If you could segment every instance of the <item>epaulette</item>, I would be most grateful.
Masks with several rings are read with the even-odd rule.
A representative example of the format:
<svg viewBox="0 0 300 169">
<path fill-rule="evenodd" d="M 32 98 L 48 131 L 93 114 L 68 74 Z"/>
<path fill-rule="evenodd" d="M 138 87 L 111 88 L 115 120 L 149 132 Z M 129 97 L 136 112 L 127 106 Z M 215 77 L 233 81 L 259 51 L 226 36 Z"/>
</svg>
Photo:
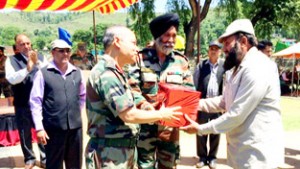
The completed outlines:
<svg viewBox="0 0 300 169">
<path fill-rule="evenodd" d="M 155 58 L 156 58 L 157 54 L 156 55 L 156 50 L 152 48 L 144 48 L 143 50 L 138 53 L 142 56 L 143 61 L 144 60 L 151 60 Z"/>
<path fill-rule="evenodd" d="M 183 54 L 180 52 L 176 50 L 173 51 L 174 55 L 183 57 L 188 63 L 188 58 Z"/>
</svg>

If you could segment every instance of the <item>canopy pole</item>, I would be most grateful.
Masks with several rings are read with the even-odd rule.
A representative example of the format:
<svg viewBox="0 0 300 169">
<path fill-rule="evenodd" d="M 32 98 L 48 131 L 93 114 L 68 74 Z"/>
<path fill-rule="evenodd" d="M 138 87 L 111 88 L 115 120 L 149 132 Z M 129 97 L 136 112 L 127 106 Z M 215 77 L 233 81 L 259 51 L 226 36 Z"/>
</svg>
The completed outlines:
<svg viewBox="0 0 300 169">
<path fill-rule="evenodd" d="M 291 96 L 293 96 L 294 89 L 293 91 L 294 87 L 294 76 L 295 70 L 294 72 L 295 66 L 295 53 L 293 53 L 293 62 L 292 66 L 293 64 L 292 69 L 292 79 L 291 77 L 292 81 L 292 85 L 291 92 Z"/>
<path fill-rule="evenodd" d="M 97 52 L 98 54 L 97 50 L 96 45 L 97 40 L 96 39 L 96 29 L 95 16 L 95 12 L 93 9 L 93 24 L 94 38 L 94 43 L 95 57 L 96 62 L 98 61 Z"/>
<path fill-rule="evenodd" d="M 199 5 L 197 15 L 197 23 L 198 21 L 197 25 L 198 27 L 197 32 L 198 30 L 197 37 L 197 52 L 196 65 L 201 61 L 200 54 L 201 45 L 200 40 L 201 40 L 200 35 L 200 21 L 201 5 L 201 0 L 199 0 L 198 5 Z"/>
</svg>

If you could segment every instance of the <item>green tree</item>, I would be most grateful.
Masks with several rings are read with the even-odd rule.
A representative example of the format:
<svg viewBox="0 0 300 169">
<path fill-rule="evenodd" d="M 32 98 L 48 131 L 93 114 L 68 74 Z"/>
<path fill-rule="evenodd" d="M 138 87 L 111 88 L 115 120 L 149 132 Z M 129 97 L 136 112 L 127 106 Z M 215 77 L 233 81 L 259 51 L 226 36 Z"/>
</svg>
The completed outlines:
<svg viewBox="0 0 300 169">
<path fill-rule="evenodd" d="M 199 22 L 200 22 L 206 17 L 211 1 L 212 0 L 205 0 L 203 7 L 199 10 L 199 4 L 200 0 L 189 0 L 190 10 L 184 0 L 168 0 L 169 11 L 178 13 L 180 17 L 186 39 L 186 43 L 185 54 L 189 57 L 193 56 L 194 50 L 194 41 L 197 30 L 199 26 Z M 149 21 L 155 16 L 154 11 L 154 0 L 143 0 L 139 3 L 136 3 L 130 8 L 129 13 L 131 17 L 134 21 L 133 28 L 137 34 L 139 41 L 140 39 L 140 44 L 144 45 L 151 40 L 151 35 L 148 26 Z M 200 17 L 198 22 L 197 15 L 200 10 Z"/>
<path fill-rule="evenodd" d="M 39 50 L 40 51 L 44 49 L 44 46 L 45 48 L 47 44 L 47 40 L 43 37 L 40 37 L 36 38 L 33 44 L 33 46 Z"/>
<path fill-rule="evenodd" d="M 186 56 L 191 57 L 194 55 L 195 37 L 200 23 L 206 18 L 211 2 L 211 0 L 205 0 L 203 6 L 200 6 L 200 0 L 189 0 L 190 12 L 187 11 L 189 11 L 187 5 L 184 0 L 178 0 L 174 1 L 168 0 L 169 5 L 170 3 L 169 9 L 172 11 L 176 12 L 180 15 L 184 28 L 184 32 L 186 36 L 186 45 L 185 52 L 184 52 Z"/>
<path fill-rule="evenodd" d="M 261 39 L 266 38 L 270 39 L 272 34 L 277 33 L 282 31 L 286 32 L 287 30 L 292 32 L 292 34 L 296 34 L 295 37 L 299 37 L 299 31 L 300 23 L 299 25 L 300 13 L 299 15 L 300 9 L 300 2 L 297 0 L 281 1 L 283 0 L 255 0 L 251 1 L 243 0 L 236 1 L 232 0 L 221 0 L 220 7 L 225 8 L 228 14 L 228 21 L 230 22 L 235 19 L 244 17 L 250 19 L 252 23 L 255 27 L 255 31 L 258 38 Z"/>
<path fill-rule="evenodd" d="M 92 41 L 93 35 L 92 37 L 92 32 L 87 30 L 83 30 L 79 29 L 80 30 L 76 30 L 73 35 L 72 38 L 72 42 L 86 42 L 88 46 L 89 46 Z"/>
<path fill-rule="evenodd" d="M 96 40 L 97 50 L 103 50 L 103 46 L 102 41 L 105 30 L 108 28 L 108 25 L 101 24 L 97 24 L 96 27 L 96 33 L 95 31 L 96 36 Z M 89 41 L 93 44 L 94 44 L 94 33 L 93 36 L 91 40 Z M 89 30 L 92 32 L 94 32 L 94 28 L 92 27 L 91 26 Z M 94 45 L 93 45 L 89 47 L 91 49 L 95 48 L 94 47 Z"/>
<path fill-rule="evenodd" d="M 134 6 L 133 4 L 129 10 L 129 14 L 132 20 L 133 20 L 133 24 L 129 26 L 135 31 L 137 37 L 138 43 L 141 46 L 145 46 L 148 42 L 152 40 L 152 36 L 149 29 L 149 23 L 151 20 L 151 19 L 155 17 L 154 8 L 154 0 L 143 0 L 139 3 L 135 3 Z"/>
<path fill-rule="evenodd" d="M 16 27 L 8 26 L 10 27 L 6 27 L 2 28 L 1 32 L 0 33 L 0 44 L 7 45 L 13 45 L 15 43 L 14 40 L 15 35 L 21 32 L 21 29 Z"/>
</svg>

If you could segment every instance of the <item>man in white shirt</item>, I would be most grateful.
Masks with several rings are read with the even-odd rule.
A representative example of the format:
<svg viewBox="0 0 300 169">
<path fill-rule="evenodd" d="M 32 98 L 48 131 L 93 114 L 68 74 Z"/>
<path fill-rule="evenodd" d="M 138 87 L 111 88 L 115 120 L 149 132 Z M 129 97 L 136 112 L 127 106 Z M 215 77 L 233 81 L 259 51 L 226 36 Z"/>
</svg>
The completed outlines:
<svg viewBox="0 0 300 169">
<path fill-rule="evenodd" d="M 218 112 L 224 110 L 225 112 L 222 116 L 205 124 L 200 125 L 193 121 L 189 117 L 185 116 L 191 123 L 190 125 L 180 128 L 189 133 L 196 133 L 199 135 L 204 135 L 214 133 L 226 133 L 227 141 L 227 154 L 228 164 L 234 168 L 249 168 L 254 169 L 263 168 L 265 169 L 276 168 L 284 163 L 283 130 L 280 109 L 280 88 L 278 76 L 278 72 L 272 61 L 265 55 L 258 51 L 256 47 L 257 42 L 251 21 L 247 19 L 238 19 L 231 23 L 227 28 L 224 34 L 220 36 L 219 42 L 223 43 L 223 50 L 226 56 L 224 67 L 227 71 L 226 76 L 224 80 L 225 86 L 222 96 L 200 100 L 199 110 L 209 112 Z"/>
<path fill-rule="evenodd" d="M 31 42 L 27 35 L 23 34 L 19 34 L 15 36 L 15 41 L 16 49 L 20 52 L 12 56 L 7 59 L 5 65 L 6 78 L 11 85 L 12 83 L 12 88 L 14 95 L 14 99 L 13 103 L 15 108 L 15 115 L 17 126 L 19 133 L 21 146 L 24 157 L 25 169 L 30 169 L 34 167 L 36 163 L 36 159 L 32 147 L 32 139 L 31 130 L 34 126 L 33 125 L 29 103 L 29 97 L 32 86 L 33 81 L 33 77 L 37 70 L 44 65 L 47 64 L 47 60 L 41 55 L 38 55 L 36 52 L 32 51 Z M 38 144 L 40 149 L 41 162 L 41 166 L 44 167 L 45 165 L 46 159 L 44 150 L 44 146 L 42 144 Z"/>
</svg>

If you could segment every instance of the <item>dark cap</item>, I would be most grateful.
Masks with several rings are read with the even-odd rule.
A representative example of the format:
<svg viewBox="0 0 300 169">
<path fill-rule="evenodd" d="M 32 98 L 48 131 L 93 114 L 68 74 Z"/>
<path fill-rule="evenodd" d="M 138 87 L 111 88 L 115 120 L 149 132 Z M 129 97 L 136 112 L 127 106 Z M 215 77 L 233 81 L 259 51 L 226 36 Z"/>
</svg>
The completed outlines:
<svg viewBox="0 0 300 169">
<path fill-rule="evenodd" d="M 209 47 L 213 46 L 217 46 L 218 48 L 222 48 L 222 44 L 221 44 L 217 41 L 211 41 L 209 45 Z"/>
<path fill-rule="evenodd" d="M 5 47 L 1 45 L 0 46 L 0 50 L 4 51 Z"/>
<path fill-rule="evenodd" d="M 154 38 L 155 39 L 159 37 L 163 34 L 172 26 L 174 26 L 178 31 L 179 21 L 179 16 L 177 14 L 171 13 L 166 13 L 168 14 L 161 15 L 155 18 L 151 21 L 149 25 L 150 29 L 151 32 Z"/>
</svg>

